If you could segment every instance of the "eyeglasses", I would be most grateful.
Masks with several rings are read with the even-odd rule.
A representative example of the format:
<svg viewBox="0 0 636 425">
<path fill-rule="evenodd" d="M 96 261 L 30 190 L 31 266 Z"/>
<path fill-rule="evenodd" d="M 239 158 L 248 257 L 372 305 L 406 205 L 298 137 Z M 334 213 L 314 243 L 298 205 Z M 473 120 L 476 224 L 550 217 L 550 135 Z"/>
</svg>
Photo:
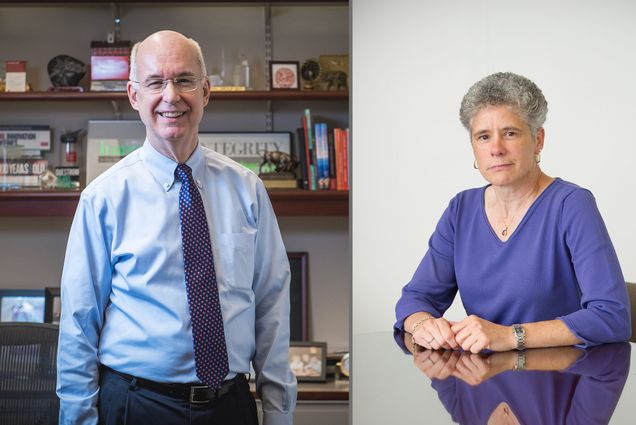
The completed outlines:
<svg viewBox="0 0 636 425">
<path fill-rule="evenodd" d="M 156 94 L 163 92 L 165 89 L 168 82 L 172 82 L 174 88 L 181 93 L 192 92 L 198 88 L 198 82 L 202 79 L 193 77 L 174 77 L 176 78 L 164 79 L 149 79 L 143 82 L 129 80 L 133 83 L 139 84 L 151 93 Z"/>
</svg>

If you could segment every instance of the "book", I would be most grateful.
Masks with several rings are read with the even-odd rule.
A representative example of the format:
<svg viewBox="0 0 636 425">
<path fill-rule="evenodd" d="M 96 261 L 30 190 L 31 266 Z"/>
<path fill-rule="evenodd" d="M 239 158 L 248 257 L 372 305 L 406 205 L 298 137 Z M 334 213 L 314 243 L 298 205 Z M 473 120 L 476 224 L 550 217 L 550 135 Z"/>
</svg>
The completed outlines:
<svg viewBox="0 0 636 425">
<path fill-rule="evenodd" d="M 298 181 L 295 179 L 290 179 L 272 180 L 265 179 L 263 182 L 266 188 L 270 189 L 283 188 L 298 188 Z"/>
<path fill-rule="evenodd" d="M 316 153 L 317 167 L 318 189 L 323 190 L 329 189 L 329 166 L 327 134 L 327 124 L 323 123 L 315 123 L 315 135 Z"/>
<path fill-rule="evenodd" d="M 299 127 L 296 131 L 296 135 L 294 145 L 294 156 L 299 160 L 298 171 L 301 189 L 309 189 L 309 183 L 307 171 L 307 166 L 306 145 L 304 133 L 304 129 Z"/>
<path fill-rule="evenodd" d="M 329 163 L 329 190 L 337 190 L 336 158 L 335 147 L 334 136 L 336 129 L 332 130 L 334 131 L 328 133 L 328 141 Z"/>
<path fill-rule="evenodd" d="M 51 150 L 51 131 L 49 125 L 0 125 L 0 145 L 19 146 L 28 150 Z"/>
<path fill-rule="evenodd" d="M 309 109 L 306 109 L 304 114 L 301 119 L 305 135 L 306 149 L 306 155 L 307 169 L 309 185 L 308 190 L 316 190 L 316 181 L 315 158 L 313 140 L 311 128 L 311 114 Z"/>
<path fill-rule="evenodd" d="M 7 60 L 6 64 L 5 87 L 5 91 L 10 92 L 26 92 L 27 87 L 26 72 L 26 61 L 22 60 Z"/>
<path fill-rule="evenodd" d="M 11 159 L 0 162 L 0 176 L 38 176 L 46 170 L 48 166 L 48 160 L 44 159 Z"/>
<path fill-rule="evenodd" d="M 40 175 L 0 175 L 0 188 L 5 189 L 19 189 L 25 187 L 40 187 Z"/>
</svg>

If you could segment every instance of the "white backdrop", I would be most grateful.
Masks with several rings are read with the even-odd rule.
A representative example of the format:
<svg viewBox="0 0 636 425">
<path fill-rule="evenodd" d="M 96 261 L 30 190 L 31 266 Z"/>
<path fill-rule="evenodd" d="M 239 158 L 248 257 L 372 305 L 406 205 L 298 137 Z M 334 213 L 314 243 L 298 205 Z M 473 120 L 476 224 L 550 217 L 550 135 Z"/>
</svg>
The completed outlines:
<svg viewBox="0 0 636 425">
<path fill-rule="evenodd" d="M 353 140 L 352 166 L 353 340 L 361 333 L 391 330 L 395 303 L 426 250 L 428 239 L 450 198 L 460 190 L 486 184 L 472 165 L 473 159 L 468 136 L 457 118 L 460 100 L 471 84 L 488 74 L 499 71 L 514 71 L 530 78 L 543 90 L 549 104 L 542 167 L 549 175 L 569 180 L 593 191 L 617 251 L 626 280 L 636 281 L 636 238 L 634 214 L 636 210 L 636 130 L 636 2 L 628 0 L 595 1 L 537 0 L 530 2 L 495 0 L 422 1 L 418 0 L 352 0 L 352 51 L 353 83 L 352 118 Z M 456 302 L 449 313 L 450 317 L 463 317 L 463 309 Z"/>
</svg>

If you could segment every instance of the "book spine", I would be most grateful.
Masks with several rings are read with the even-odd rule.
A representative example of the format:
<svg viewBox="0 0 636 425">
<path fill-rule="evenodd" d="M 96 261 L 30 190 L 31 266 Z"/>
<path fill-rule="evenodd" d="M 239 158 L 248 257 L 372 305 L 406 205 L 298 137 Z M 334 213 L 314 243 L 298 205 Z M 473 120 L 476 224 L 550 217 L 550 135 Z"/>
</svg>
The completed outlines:
<svg viewBox="0 0 636 425">
<path fill-rule="evenodd" d="M 300 186 L 303 189 L 309 189 L 308 181 L 306 159 L 306 151 L 304 133 L 304 128 L 298 128 L 296 132 L 295 145 L 294 143 L 295 151 L 295 156 L 298 161 L 299 174 Z"/>
<path fill-rule="evenodd" d="M 337 188 L 336 160 L 335 153 L 335 142 L 334 140 L 335 128 L 334 131 L 328 133 L 328 149 L 329 179 L 329 190 L 336 190 Z"/>
<path fill-rule="evenodd" d="M 317 190 L 317 177 L 316 162 L 314 140 L 312 130 L 311 113 L 309 109 L 305 109 L 305 120 L 306 140 L 309 154 L 308 163 L 308 172 L 310 176 L 310 190 Z"/>
<path fill-rule="evenodd" d="M 320 190 L 328 189 L 328 161 L 325 137 L 326 135 L 326 124 L 320 123 L 315 123 L 316 145 L 316 154 L 318 166 L 318 185 Z"/>
<path fill-rule="evenodd" d="M 338 128 L 334 130 L 335 144 L 336 158 L 337 190 L 343 190 L 344 181 L 344 177 L 343 175 L 344 171 L 343 162 L 343 144 L 342 140 L 343 138 L 343 134 L 342 129 Z"/>
<path fill-rule="evenodd" d="M 348 128 L 343 131 L 343 167 L 344 165 L 343 176 L 344 181 L 343 184 L 343 190 L 349 190 L 350 186 L 349 185 L 349 147 L 350 137 L 349 139 L 350 132 Z"/>
<path fill-rule="evenodd" d="M 39 175 L 0 175 L 0 188 L 15 187 L 39 187 L 40 185 Z"/>
<path fill-rule="evenodd" d="M 38 176 L 46 170 L 48 166 L 48 161 L 44 159 L 21 159 L 19 160 L 7 160 L 0 162 L 0 176 Z"/>
</svg>

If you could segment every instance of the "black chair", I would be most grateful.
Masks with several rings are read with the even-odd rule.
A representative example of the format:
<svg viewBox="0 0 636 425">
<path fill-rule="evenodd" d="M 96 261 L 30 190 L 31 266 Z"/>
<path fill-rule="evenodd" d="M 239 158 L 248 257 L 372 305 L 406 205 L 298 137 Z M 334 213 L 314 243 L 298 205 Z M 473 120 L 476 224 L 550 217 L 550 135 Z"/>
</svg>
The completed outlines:
<svg viewBox="0 0 636 425">
<path fill-rule="evenodd" d="M 56 378 L 56 363 L 58 336 L 58 326 L 50 324 L 15 322 L 0 323 L 0 425 L 52 425 L 58 423 L 59 407 L 59 400 L 55 394 Z"/>
</svg>

